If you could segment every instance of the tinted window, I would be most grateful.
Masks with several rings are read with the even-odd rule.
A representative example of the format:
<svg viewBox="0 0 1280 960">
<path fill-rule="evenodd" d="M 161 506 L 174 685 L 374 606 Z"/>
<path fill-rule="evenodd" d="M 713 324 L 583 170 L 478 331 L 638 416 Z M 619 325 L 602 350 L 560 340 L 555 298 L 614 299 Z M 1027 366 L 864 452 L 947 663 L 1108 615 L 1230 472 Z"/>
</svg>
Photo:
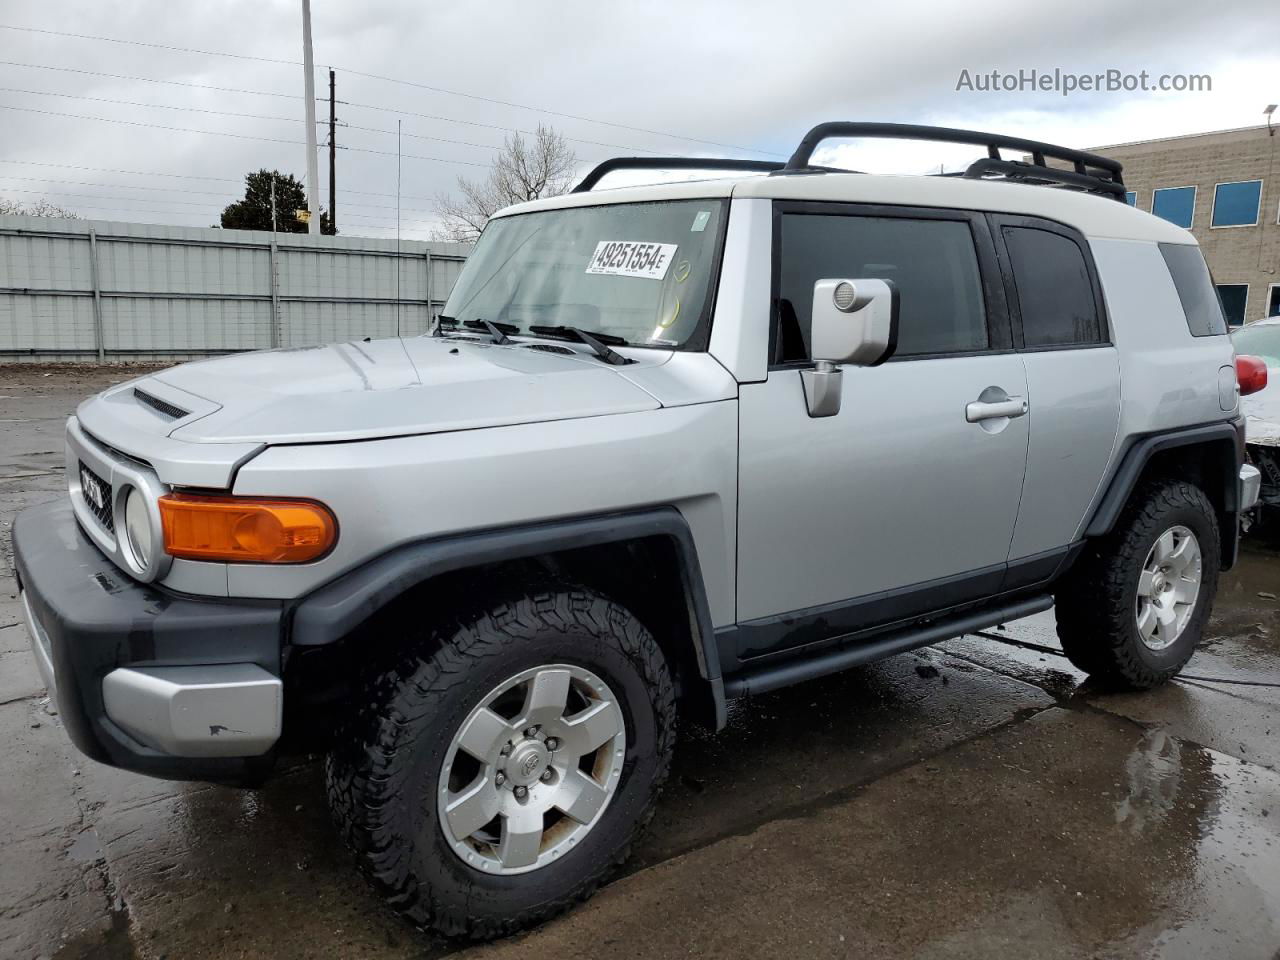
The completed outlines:
<svg viewBox="0 0 1280 960">
<path fill-rule="evenodd" d="M 1185 314 L 1188 327 L 1194 337 L 1226 334 L 1226 325 L 1218 298 L 1208 269 L 1199 247 L 1194 245 L 1160 244 L 1160 249 L 1171 275 Z"/>
<path fill-rule="evenodd" d="M 1248 297 L 1248 284 L 1221 284 L 1217 286 L 1217 291 L 1227 323 L 1233 327 L 1242 325 L 1245 321 Z"/>
<path fill-rule="evenodd" d="M 1218 184 L 1215 188 L 1215 195 L 1211 223 L 1213 227 L 1232 226 L 1249 226 L 1258 224 L 1261 193 L 1261 180 Z"/>
<path fill-rule="evenodd" d="M 978 263 L 970 226 L 963 221 L 790 214 L 782 218 L 777 361 L 809 359 L 813 285 L 818 279 L 889 279 L 897 285 L 900 299 L 900 327 L 896 356 L 915 356 L 986 349 L 989 343 Z"/>
<path fill-rule="evenodd" d="M 1186 187 L 1155 189 L 1153 196 L 1152 213 L 1180 227 L 1190 228 L 1193 222 L 1196 188 L 1190 186 Z"/>
<path fill-rule="evenodd" d="M 1024 346 L 1028 348 L 1063 345 L 1096 343 L 1104 339 L 1089 274 L 1082 251 L 1075 241 L 1059 234 L 1033 228 L 1004 227 L 1002 231 L 1012 266 L 1022 322 Z"/>
</svg>

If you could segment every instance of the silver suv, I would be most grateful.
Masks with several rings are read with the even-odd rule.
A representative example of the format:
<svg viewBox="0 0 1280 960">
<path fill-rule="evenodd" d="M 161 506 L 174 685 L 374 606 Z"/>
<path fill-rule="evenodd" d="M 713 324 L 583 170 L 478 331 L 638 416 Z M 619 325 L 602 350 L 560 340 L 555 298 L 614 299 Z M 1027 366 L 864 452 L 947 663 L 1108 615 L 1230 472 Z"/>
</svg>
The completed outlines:
<svg viewBox="0 0 1280 960">
<path fill-rule="evenodd" d="M 680 159 L 609 161 L 569 195 L 505 209 L 488 224 L 433 335 L 267 352 L 196 362 L 129 382 L 84 402 L 67 424 L 67 499 L 23 512 L 14 525 L 16 565 L 38 658 L 72 740 L 91 758 L 155 776 L 253 784 L 268 775 L 283 738 L 325 737 L 328 793 L 340 830 L 375 884 L 412 922 L 458 936 L 491 937 L 544 918 L 590 893 L 627 854 L 668 773 L 678 719 L 722 727 L 727 699 L 774 689 L 1057 606 L 1058 635 L 1071 661 L 1101 682 L 1145 689 L 1176 675 L 1199 642 L 1221 572 L 1236 560 L 1239 514 L 1257 500 L 1259 473 L 1245 463 L 1235 358 L 1207 268 L 1191 234 L 1127 205 L 1118 162 L 1049 144 L 937 127 L 839 123 L 814 128 L 786 164 Z M 823 139 L 872 135 L 977 144 L 988 154 L 959 176 L 873 176 L 813 167 L 809 158 Z M 608 190 L 591 189 L 615 169 L 733 169 L 737 177 Z"/>
</svg>

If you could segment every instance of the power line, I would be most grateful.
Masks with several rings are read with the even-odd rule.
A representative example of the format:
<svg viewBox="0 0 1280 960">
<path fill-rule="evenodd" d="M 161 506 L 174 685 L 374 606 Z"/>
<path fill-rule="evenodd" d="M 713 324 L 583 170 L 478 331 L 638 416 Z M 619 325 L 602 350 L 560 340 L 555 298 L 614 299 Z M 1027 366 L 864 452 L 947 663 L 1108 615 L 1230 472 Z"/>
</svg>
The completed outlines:
<svg viewBox="0 0 1280 960">
<path fill-rule="evenodd" d="M 27 160 L 0 159 L 0 164 L 49 167 L 65 169 L 112 173 L 141 176 L 204 180 L 242 184 L 244 178 L 216 177 L 153 171 L 143 171 L 118 168 L 101 168 L 90 166 Z M 344 193 L 360 195 L 393 198 L 393 193 L 345 189 Z M 126 189 L 165 189 L 167 188 L 135 186 L 128 184 L 110 184 L 94 183 L 93 186 L 111 186 Z M 403 195 L 403 199 L 431 201 L 435 198 L 419 195 Z M 40 182 L 54 182 L 69 183 L 68 181 L 42 180 Z M 8 176 L 7 179 L 39 179 Z M 204 193 L 209 191 L 188 191 Z"/>
<path fill-rule="evenodd" d="M 435 86 L 419 82 L 340 67 L 344 73 L 378 81 L 404 85 L 437 93 L 568 119 L 711 146 L 774 156 L 782 155 L 758 149 L 692 137 L 569 113 Z M 127 39 L 74 33 L 0 23 L 0 29 L 5 29 L 47 35 L 196 54 L 204 56 L 216 56 L 293 66 L 302 65 L 296 61 L 220 51 L 215 51 Z"/>
<path fill-rule="evenodd" d="M 191 82 L 138 76 L 117 74 L 78 68 L 0 60 L 0 65 L 59 72 L 121 80 L 160 84 L 212 91 L 299 100 L 304 99 L 299 95 L 268 91 L 229 87 Z"/>
<path fill-rule="evenodd" d="M 597 124 L 614 128 L 739 151 L 780 157 L 784 155 L 754 148 L 691 137 L 568 113 L 550 110 L 510 101 L 457 91 L 412 81 L 359 71 L 342 67 L 344 74 L 409 86 L 433 92 L 519 109 L 528 110 L 550 116 Z"/>
<path fill-rule="evenodd" d="M 242 182 L 242 178 L 217 177 L 152 171 L 142 171 L 113 168 L 101 168 L 89 166 L 40 161 L 24 160 L 0 159 L 0 163 L 30 166 L 38 166 L 98 172 L 117 173 L 133 175 L 232 182 L 238 183 Z"/>
<path fill-rule="evenodd" d="M 0 65 L 62 72 L 120 80 L 169 85 L 202 90 L 301 100 L 300 96 L 275 92 L 213 85 L 138 76 L 117 74 L 74 68 L 0 60 Z M 507 134 L 513 133 L 534 136 L 536 131 L 440 115 L 428 114 L 377 105 L 347 101 L 338 101 L 345 106 L 494 130 Z M 612 149 L 657 154 L 664 152 L 638 146 L 617 144 L 561 135 L 569 142 Z M 134 106 L 155 106 L 167 109 L 180 109 L 173 107 L 85 97 L 81 99 L 101 99 L 102 101 Z M 53 93 L 42 91 L 20 91 L 46 95 L 76 97 L 77 95 Z"/>
<path fill-rule="evenodd" d="M 191 112 L 228 117 L 294 123 L 306 123 L 302 118 L 257 114 L 178 105 L 149 103 L 58 92 L 5 87 L 0 87 L 1 92 L 73 99 L 151 109 Z M 501 149 L 497 145 L 477 143 L 419 134 L 404 134 L 415 139 L 429 140 L 490 150 Z M 341 126 L 354 130 L 388 134 L 396 134 L 392 131 L 343 123 Z M 317 124 L 328 123 L 318 119 Z"/>
<path fill-rule="evenodd" d="M 206 108 L 165 104 L 158 104 L 58 92 L 5 87 L 0 87 L 0 92 L 73 99 L 135 107 L 200 113 L 238 118 L 264 120 L 278 122 L 305 123 L 300 118 L 217 110 Z"/>
<path fill-rule="evenodd" d="M 209 201 L 183 201 L 170 198 L 158 198 L 154 199 L 146 198 L 114 197 L 61 191 L 35 190 L 23 188 L 16 188 L 0 187 L 5 193 L 18 193 L 97 200 L 122 201 L 152 204 L 172 204 L 184 206 L 194 206 L 204 208 L 215 207 L 219 205 Z"/>
<path fill-rule="evenodd" d="M 227 137 L 245 140 L 280 143 L 294 145 L 305 145 L 305 141 L 298 141 L 229 132 L 170 126 L 139 121 L 82 115 L 0 103 L 0 109 L 11 110 L 57 117 L 121 124 L 131 126 Z"/>
<path fill-rule="evenodd" d="M 234 198 L 226 199 L 231 195 L 226 191 L 204 191 L 181 188 L 86 181 L 70 181 L 0 174 L 0 181 L 20 181 L 27 183 L 55 184 L 96 188 L 169 192 L 178 192 L 188 195 L 196 194 L 221 198 L 219 204 L 226 202 L 240 202 Z M 0 191 L 49 194 L 60 196 L 86 196 L 57 190 L 34 190 L 0 185 Z M 122 197 L 96 197 L 92 199 L 114 199 L 154 203 L 185 203 L 174 198 Z M 349 202 L 358 209 L 395 210 L 395 206 L 358 200 Z M 401 208 L 411 213 L 434 214 L 434 210 L 419 208 Z M 194 202 L 185 205 L 204 205 L 215 202 L 207 200 L 204 204 Z M 376 196 L 393 197 L 395 194 L 369 194 Z M 430 200 L 431 198 L 420 197 L 416 199 Z"/>
<path fill-rule="evenodd" d="M 131 126 L 225 137 L 254 141 L 306 146 L 305 141 L 299 141 L 230 132 L 181 127 L 121 119 L 75 114 L 7 104 L 0 104 L 0 109 L 12 110 L 58 117 L 118 124 Z M 489 164 L 479 162 L 419 155 L 404 154 L 404 158 L 435 162 L 488 168 Z M 350 151 L 377 155 L 394 156 L 394 152 L 355 147 L 346 147 Z"/>
<path fill-rule="evenodd" d="M 46 35 L 113 43 L 211 56 L 216 56 L 294 66 L 302 65 L 300 61 L 295 61 L 219 51 L 213 51 L 149 42 L 67 32 L 16 25 L 0 24 L 0 29 L 5 29 Z"/>
<path fill-rule="evenodd" d="M 180 192 L 186 194 L 197 194 L 223 197 L 227 196 L 227 191 L 209 191 L 195 190 L 185 187 L 160 187 L 143 185 L 95 182 L 85 181 L 70 181 L 53 179 L 41 177 L 17 176 L 0 173 L 0 179 L 78 186 L 101 187 L 136 190 L 171 192 Z"/>
<path fill-rule="evenodd" d="M 523 135 L 536 136 L 536 131 L 438 115 L 423 113 L 378 105 L 346 101 L 339 101 L 346 106 L 384 112 L 424 119 L 460 124 L 499 131 L 505 133 L 514 133 Z M 623 145 L 566 136 L 556 132 L 567 141 L 612 149 L 632 151 L 654 154 L 660 154 L 664 152 L 632 145 Z M 352 129 L 372 129 L 370 128 L 357 128 Z"/>
</svg>

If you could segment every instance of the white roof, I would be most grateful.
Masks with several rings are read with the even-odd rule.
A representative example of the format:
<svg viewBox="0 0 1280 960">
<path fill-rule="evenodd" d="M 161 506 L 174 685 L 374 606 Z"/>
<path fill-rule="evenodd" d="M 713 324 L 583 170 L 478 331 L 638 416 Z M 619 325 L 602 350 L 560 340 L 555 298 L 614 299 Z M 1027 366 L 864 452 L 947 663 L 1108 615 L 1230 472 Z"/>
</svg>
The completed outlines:
<svg viewBox="0 0 1280 960">
<path fill-rule="evenodd" d="M 1187 244 L 1196 243 L 1191 233 L 1141 210 L 1103 196 L 1047 186 L 935 176 L 909 176 L 842 173 L 817 173 L 776 176 L 733 177 L 595 190 L 532 201 L 503 209 L 496 216 L 581 206 L 722 197 L 870 203 L 975 210 L 1039 216 L 1073 226 L 1087 236 Z"/>
</svg>

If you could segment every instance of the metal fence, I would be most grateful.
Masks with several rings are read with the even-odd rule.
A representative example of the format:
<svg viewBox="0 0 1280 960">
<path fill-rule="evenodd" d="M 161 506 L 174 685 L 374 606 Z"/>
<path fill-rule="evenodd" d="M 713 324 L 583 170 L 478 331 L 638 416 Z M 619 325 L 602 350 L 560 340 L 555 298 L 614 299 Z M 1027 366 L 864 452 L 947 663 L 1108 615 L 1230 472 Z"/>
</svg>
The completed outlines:
<svg viewBox="0 0 1280 960">
<path fill-rule="evenodd" d="M 77 361 L 180 359 L 227 352 L 423 333 L 443 306 L 471 247 L 465 244 L 318 236 L 0 215 L 0 362 L 29 359 Z"/>
</svg>

